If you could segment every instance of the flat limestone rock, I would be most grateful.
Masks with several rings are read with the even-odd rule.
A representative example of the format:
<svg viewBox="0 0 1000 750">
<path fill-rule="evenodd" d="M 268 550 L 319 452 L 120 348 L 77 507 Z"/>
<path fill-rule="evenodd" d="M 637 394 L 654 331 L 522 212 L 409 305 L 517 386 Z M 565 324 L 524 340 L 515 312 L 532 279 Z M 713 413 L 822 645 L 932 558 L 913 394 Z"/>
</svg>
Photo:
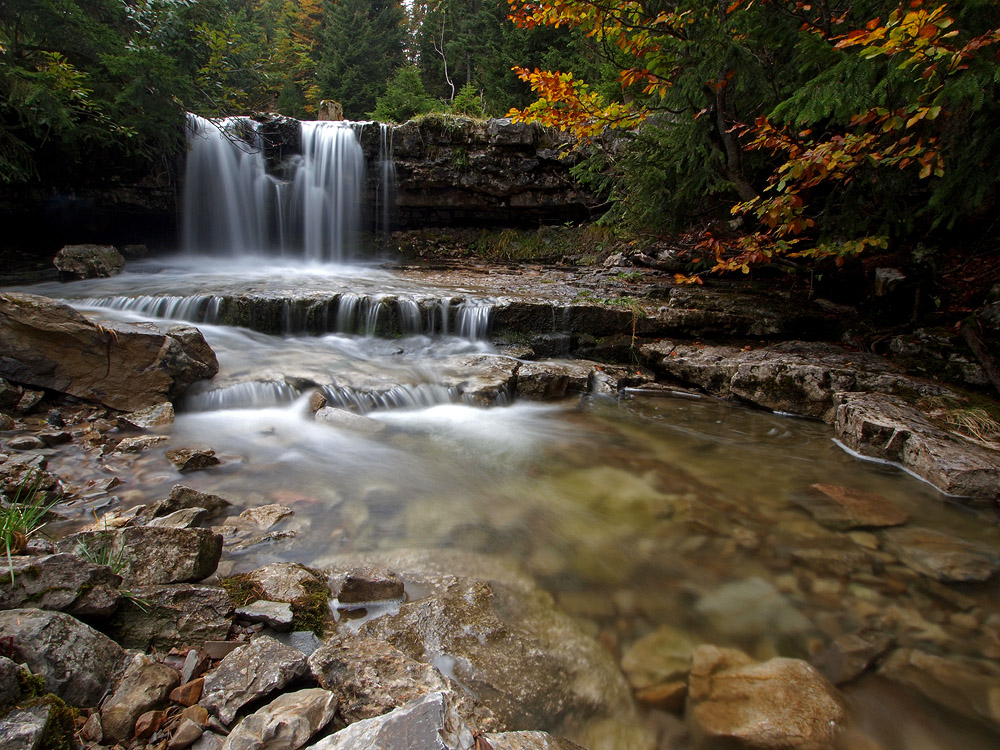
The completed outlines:
<svg viewBox="0 0 1000 750">
<path fill-rule="evenodd" d="M 703 345 L 664 340 L 641 347 L 641 351 L 655 369 L 719 396 L 744 400 L 774 411 L 828 418 L 836 394 L 847 391 L 913 394 L 927 396 L 954 395 L 948 389 L 911 378 L 900 372 L 890 363 L 876 356 L 847 350 L 832 344 L 802 341 L 790 341 L 756 349 L 745 350 L 735 346 Z"/>
<path fill-rule="evenodd" d="M 570 361 L 546 360 L 546 361 L 522 363 L 517 372 L 517 393 L 520 398 L 528 400 L 552 400 L 564 398 L 571 395 L 584 393 L 588 391 L 591 375 L 597 363 Z"/>
<path fill-rule="evenodd" d="M 302 586 L 303 582 L 322 583 L 323 579 L 299 563 L 283 562 L 268 565 L 253 571 L 247 574 L 250 579 L 260 587 L 265 597 L 269 600 L 283 602 L 292 602 L 307 595 L 306 589 Z"/>
<path fill-rule="evenodd" d="M 42 743 L 52 718 L 52 705 L 39 705 L 31 707 L 14 709 L 0 719 L 0 747 L 22 750 L 37 750 L 42 747 Z"/>
<path fill-rule="evenodd" d="M 816 492 L 793 497 L 794 501 L 805 509 L 821 524 L 830 528 L 841 530 L 860 528 L 898 526 L 906 523 L 910 515 L 890 500 L 878 494 L 852 488 L 827 484 L 815 484 L 811 486 Z"/>
<path fill-rule="evenodd" d="M 253 623 L 262 623 L 279 633 L 291 630 L 293 619 L 293 613 L 291 605 L 285 602 L 276 602 L 264 600 L 258 600 L 236 609 L 234 614 L 237 618 Z"/>
<path fill-rule="evenodd" d="M 930 529 L 918 527 L 908 527 L 884 531 L 887 548 L 899 557 L 903 564 L 917 572 L 943 582 L 985 581 L 993 576 L 1000 568 L 1000 555 L 991 548 Z"/>
<path fill-rule="evenodd" d="M 143 654 L 137 654 L 127 667 L 120 683 L 115 691 L 101 706 L 101 719 L 104 737 L 114 742 L 125 741 L 132 737 L 137 718 L 147 711 L 163 707 L 171 691 L 179 684 L 180 676 L 175 670 Z"/>
<path fill-rule="evenodd" d="M 230 725 L 241 707 L 282 688 L 294 679 L 308 673 L 309 666 L 304 654 L 267 636 L 260 636 L 246 645 L 236 649 L 223 659 L 217 667 L 205 676 L 204 689 L 200 703 L 225 724 Z"/>
<path fill-rule="evenodd" d="M 838 439 L 849 448 L 863 455 L 898 463 L 947 494 L 968 499 L 973 503 L 993 506 L 1000 501 L 1000 453 L 969 442 L 936 427 L 930 423 L 921 411 L 900 399 L 880 393 L 840 393 L 836 395 L 834 425 Z"/>
<path fill-rule="evenodd" d="M 125 259 L 115 246 L 108 245 L 86 244 L 64 245 L 56 255 L 53 262 L 59 273 L 61 279 L 66 280 L 111 277 L 119 274 L 125 269 Z"/>
<path fill-rule="evenodd" d="M 179 397 L 196 380 L 213 376 L 219 369 L 213 354 L 210 362 L 194 359 L 192 347 L 153 328 L 115 322 L 94 323 L 68 306 L 42 296 L 19 293 L 1 293 L 0 298 L 0 335 L 6 344 L 0 358 L 0 376 L 18 383 L 54 390 L 125 411 L 136 411 Z"/>
<path fill-rule="evenodd" d="M 387 569 L 370 566 L 365 566 L 330 574 L 331 593 L 342 603 L 356 603 L 400 599 L 404 596 L 404 582 L 399 575 Z"/>
<path fill-rule="evenodd" d="M 581 746 L 563 737 L 557 737 L 545 732 L 535 731 L 517 731 L 519 732 L 487 733 L 483 736 L 489 741 L 495 750 L 587 750 Z"/>
<path fill-rule="evenodd" d="M 175 414 L 173 406 L 168 400 L 144 409 L 126 414 L 119 417 L 119 424 L 139 430 L 147 430 L 172 425 L 174 421 Z"/>
</svg>

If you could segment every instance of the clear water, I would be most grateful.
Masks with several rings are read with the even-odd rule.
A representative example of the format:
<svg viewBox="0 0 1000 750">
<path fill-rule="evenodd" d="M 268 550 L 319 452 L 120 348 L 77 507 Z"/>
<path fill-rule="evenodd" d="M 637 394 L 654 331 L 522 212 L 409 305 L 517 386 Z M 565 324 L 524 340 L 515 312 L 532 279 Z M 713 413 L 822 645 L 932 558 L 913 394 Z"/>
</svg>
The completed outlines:
<svg viewBox="0 0 1000 750">
<path fill-rule="evenodd" d="M 280 559 L 321 566 L 336 554 L 408 548 L 461 549 L 509 559 L 524 568 L 593 634 L 618 652 L 665 624 L 700 641 L 739 647 L 763 659 L 778 654 L 805 658 L 837 636 L 879 621 L 903 645 L 988 664 L 983 655 L 1000 619 L 994 583 L 960 587 L 981 627 L 970 634 L 967 614 L 933 594 L 921 580 L 875 551 L 870 575 L 848 575 L 801 562 L 800 550 L 860 550 L 879 545 L 878 534 L 847 534 L 824 529 L 793 501 L 817 482 L 877 492 L 909 511 L 914 525 L 929 526 L 1000 548 L 1000 532 L 991 521 L 946 502 L 937 491 L 898 469 L 859 460 L 838 449 L 826 424 L 751 410 L 709 398 L 665 397 L 633 392 L 618 400 L 575 400 L 553 404 L 515 402 L 486 409 L 455 402 L 444 382 L 454 375 L 455 357 L 474 356 L 510 362 L 488 342 L 449 326 L 388 340 L 356 333 L 272 336 L 208 323 L 200 326 L 222 363 L 217 382 L 233 392 L 215 399 L 196 394 L 186 402 L 170 434 L 170 446 L 205 445 L 217 450 L 224 463 L 220 468 L 181 476 L 164 460 L 162 448 L 135 456 L 82 457 L 62 449 L 52 459 L 55 468 L 81 480 L 118 475 L 125 484 L 77 503 L 77 523 L 97 512 L 162 498 L 177 481 L 225 496 L 240 509 L 281 502 L 295 511 L 278 529 L 295 534 L 233 554 L 225 562 L 225 571 L 243 571 Z M 332 288 L 345 284 L 366 293 L 452 298 L 457 292 L 377 269 L 351 266 L 344 276 L 316 267 L 216 271 L 204 261 L 199 272 L 153 263 L 121 277 L 33 288 L 66 299 L 88 313 L 148 320 L 127 299 L 171 294 L 170 313 L 181 318 L 190 298 L 240 289 Z M 948 714 L 887 683 L 868 681 L 849 689 L 858 723 L 880 737 L 883 748 L 985 748 L 998 746 L 996 733 Z M 362 409 L 386 428 L 374 436 L 317 423 L 306 416 L 303 392 L 286 383 L 325 378 L 337 382 L 392 382 L 398 395 Z M 727 610 L 726 595 L 763 582 L 772 597 L 761 611 Z M 894 706 L 895 723 L 874 713 L 887 700 Z M 120 309 L 96 306 L 102 298 Z"/>
</svg>

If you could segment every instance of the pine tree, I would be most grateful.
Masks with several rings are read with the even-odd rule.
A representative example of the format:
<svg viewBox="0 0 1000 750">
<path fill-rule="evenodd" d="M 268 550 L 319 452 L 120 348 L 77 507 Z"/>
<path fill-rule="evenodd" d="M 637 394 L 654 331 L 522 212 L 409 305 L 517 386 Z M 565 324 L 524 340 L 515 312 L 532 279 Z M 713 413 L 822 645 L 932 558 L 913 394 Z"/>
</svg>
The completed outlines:
<svg viewBox="0 0 1000 750">
<path fill-rule="evenodd" d="M 385 91 L 388 81 L 395 71 L 404 66 L 407 37 L 406 15 L 400 0 L 337 0 L 324 5 L 324 30 L 322 36 L 322 50 L 318 79 L 323 98 L 336 100 L 343 105 L 345 116 L 349 119 L 362 119 L 375 109 L 377 99 Z"/>
</svg>

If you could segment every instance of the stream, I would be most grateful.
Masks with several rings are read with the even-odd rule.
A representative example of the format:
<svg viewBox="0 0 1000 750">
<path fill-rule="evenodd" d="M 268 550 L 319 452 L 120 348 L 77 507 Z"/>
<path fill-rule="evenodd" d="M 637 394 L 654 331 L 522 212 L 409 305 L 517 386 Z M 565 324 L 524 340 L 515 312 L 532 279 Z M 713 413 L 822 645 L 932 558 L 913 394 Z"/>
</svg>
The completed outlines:
<svg viewBox="0 0 1000 750">
<path fill-rule="evenodd" d="M 455 286 L 376 265 L 311 250 L 309 258 L 184 255 L 131 262 L 118 277 L 19 288 L 65 300 L 86 314 L 131 321 L 185 321 L 197 325 L 217 354 L 221 369 L 214 381 L 195 388 L 179 406 L 169 446 L 205 445 L 218 451 L 222 466 L 181 476 L 158 450 L 98 457 L 60 446 L 49 450 L 50 469 L 91 488 L 116 475 L 123 485 L 82 495 L 57 531 L 67 532 L 105 512 L 160 499 L 178 482 L 230 499 L 234 511 L 277 502 L 294 510 L 270 538 L 225 554 L 220 574 L 247 571 L 273 561 L 297 561 L 314 567 L 345 553 L 405 549 L 462 550 L 505 558 L 521 567 L 591 634 L 630 663 L 642 660 L 642 639 L 669 627 L 695 641 L 737 647 L 762 660 L 778 655 L 809 659 L 837 637 L 870 626 L 890 633 L 898 647 L 923 649 L 1000 677 L 1000 607 L 995 583 L 951 585 L 963 598 L 960 604 L 885 553 L 877 531 L 832 531 L 817 522 L 801 504 L 819 483 L 881 494 L 911 514 L 910 525 L 934 528 L 1000 549 L 1000 529 L 897 467 L 860 460 L 839 448 L 826 424 L 754 410 L 691 393 L 629 389 L 619 398 L 576 397 L 556 402 L 525 402 L 499 392 L 487 407 L 456 396 L 452 383 L 468 356 L 504 366 L 518 354 L 496 346 L 488 332 L 493 290 Z M 843 686 L 855 721 L 884 750 L 985 750 L 1000 746 L 1000 734 L 988 725 L 946 710 L 878 675 Z M 290 316 L 284 333 L 274 334 L 213 322 L 213 299 L 248 292 L 276 296 L 356 294 L 354 307 L 341 301 L 322 334 L 305 335 Z M 331 401 L 364 414 L 381 426 L 371 433 L 315 422 L 306 407 L 315 383 Z M 391 294 L 402 324 L 399 334 L 378 337 L 372 302 Z M 405 309 L 423 311 L 406 323 Z M 213 229 L 212 242 L 231 242 Z"/>
</svg>

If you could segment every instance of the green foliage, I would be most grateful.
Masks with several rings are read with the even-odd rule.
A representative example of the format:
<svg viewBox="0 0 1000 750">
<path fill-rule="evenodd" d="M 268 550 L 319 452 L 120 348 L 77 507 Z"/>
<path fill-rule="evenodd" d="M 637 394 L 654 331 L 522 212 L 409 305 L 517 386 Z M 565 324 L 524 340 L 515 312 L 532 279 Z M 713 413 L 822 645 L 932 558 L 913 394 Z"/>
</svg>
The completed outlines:
<svg viewBox="0 0 1000 750">
<path fill-rule="evenodd" d="M 330 618 L 329 602 L 331 598 L 331 593 L 326 583 L 321 580 L 305 579 L 300 584 L 305 592 L 304 596 L 292 601 L 291 605 L 293 613 L 293 630 L 308 630 L 313 632 L 319 637 L 323 637 L 326 625 Z"/>
<path fill-rule="evenodd" d="M 406 17 L 400 0 L 340 0 L 335 3 L 324 3 L 324 29 L 322 33 L 321 58 L 317 72 L 318 84 L 323 98 L 335 100 L 342 104 L 347 119 L 362 119 L 376 108 L 376 101 L 385 91 L 391 76 L 405 66 Z"/>
<path fill-rule="evenodd" d="M 398 69 L 389 82 L 385 92 L 378 99 L 375 109 L 370 114 L 371 118 L 380 122 L 390 122 L 401 123 L 420 115 L 433 111 L 440 104 L 426 93 L 417 68 L 413 66 L 405 66 Z"/>
<path fill-rule="evenodd" d="M 42 478 L 41 473 L 30 473 L 25 476 L 14 495 L 9 501 L 0 505 L 0 541 L 3 545 L 10 570 L 11 583 L 14 583 L 12 556 L 21 553 L 32 536 L 41 530 L 45 524 L 44 518 L 51 508 L 58 502 L 58 498 L 48 502 L 46 492 L 39 490 Z"/>
<path fill-rule="evenodd" d="M 484 114 L 483 100 L 480 92 L 473 83 L 467 83 L 460 90 L 452 102 L 451 107 L 452 114 L 463 115 L 479 119 L 483 118 Z"/>
</svg>

